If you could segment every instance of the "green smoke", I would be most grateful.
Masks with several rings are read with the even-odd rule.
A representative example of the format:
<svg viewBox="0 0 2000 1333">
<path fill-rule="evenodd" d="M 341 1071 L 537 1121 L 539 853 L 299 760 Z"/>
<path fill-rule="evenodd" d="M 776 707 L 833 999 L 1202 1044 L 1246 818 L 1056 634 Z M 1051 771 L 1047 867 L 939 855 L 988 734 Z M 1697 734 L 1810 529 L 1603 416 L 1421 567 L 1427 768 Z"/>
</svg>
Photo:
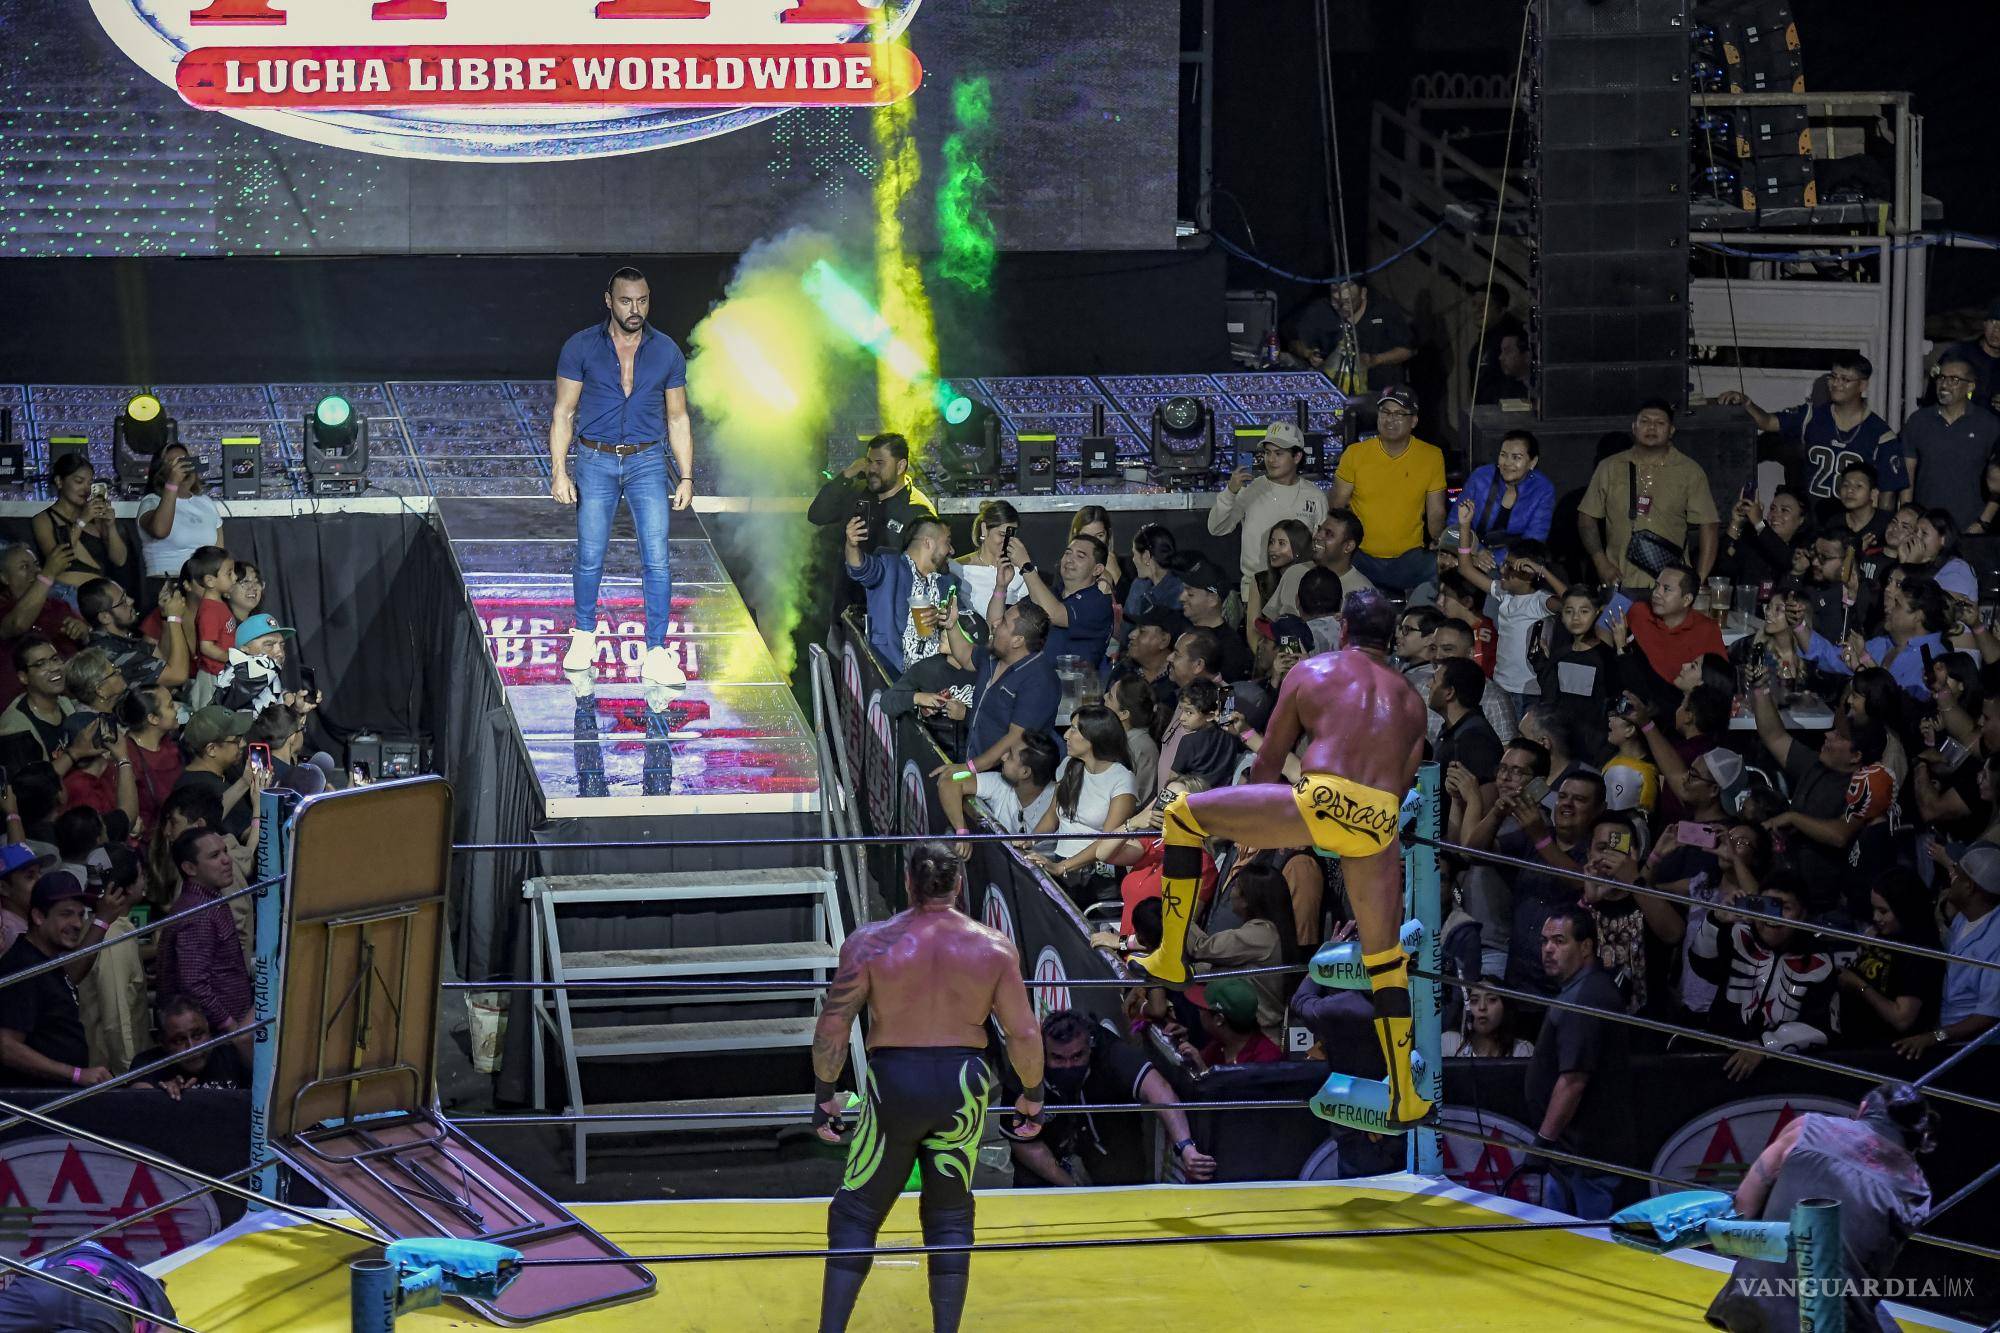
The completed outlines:
<svg viewBox="0 0 2000 1333">
<path fill-rule="evenodd" d="M 997 248 L 995 227 L 988 210 L 989 183 L 978 156 L 992 115 L 991 82 L 982 77 L 957 81 L 952 90 L 954 128 L 943 143 L 944 170 L 937 203 L 941 255 L 938 270 L 941 277 L 972 291 L 986 292 L 991 286 Z"/>
</svg>

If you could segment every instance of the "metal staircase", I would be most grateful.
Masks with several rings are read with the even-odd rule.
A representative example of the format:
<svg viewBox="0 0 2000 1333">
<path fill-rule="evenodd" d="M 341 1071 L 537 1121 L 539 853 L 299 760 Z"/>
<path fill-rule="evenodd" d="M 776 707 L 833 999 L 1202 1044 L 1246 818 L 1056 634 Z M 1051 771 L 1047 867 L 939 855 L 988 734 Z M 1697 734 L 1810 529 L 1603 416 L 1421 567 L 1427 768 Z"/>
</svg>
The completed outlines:
<svg viewBox="0 0 2000 1333">
<path fill-rule="evenodd" d="M 534 980 L 552 983 L 552 989 L 532 992 L 537 1035 L 548 1031 L 562 1053 L 569 1113 L 618 1114 L 635 1119 L 573 1125 L 576 1183 L 586 1182 L 588 1139 L 593 1135 L 787 1124 L 811 1108 L 810 1092 L 763 1096 L 678 1097 L 673 1062 L 680 1057 L 719 1053 L 788 1052 L 810 1047 L 823 991 L 817 987 L 777 990 L 715 990 L 690 993 L 572 992 L 561 988 L 572 981 L 649 981 L 667 979 L 750 979 L 761 973 L 828 980 L 844 940 L 836 876 L 824 867 L 536 877 L 523 884 L 530 908 Z M 799 905 L 810 925 L 795 938 L 746 944 L 588 949 L 564 945 L 564 909 L 626 904 L 642 910 L 650 929 L 671 931 L 673 916 L 723 912 L 748 905 L 779 907 Z M 583 1092 L 583 1061 L 663 1056 L 662 1100 L 588 1103 Z M 666 1006 L 676 1009 L 673 1021 L 626 1017 L 578 1025 L 579 1010 L 615 1008 L 625 1012 Z M 535 1040 L 533 1077 L 539 1106 L 546 1084 L 544 1044 Z M 866 1060 L 857 1023 L 850 1037 L 850 1055 L 859 1074 Z M 742 1016 L 744 1005 L 796 1009 L 783 1016 Z M 729 1119 L 645 1119 L 705 1111 L 729 1113 Z"/>
</svg>

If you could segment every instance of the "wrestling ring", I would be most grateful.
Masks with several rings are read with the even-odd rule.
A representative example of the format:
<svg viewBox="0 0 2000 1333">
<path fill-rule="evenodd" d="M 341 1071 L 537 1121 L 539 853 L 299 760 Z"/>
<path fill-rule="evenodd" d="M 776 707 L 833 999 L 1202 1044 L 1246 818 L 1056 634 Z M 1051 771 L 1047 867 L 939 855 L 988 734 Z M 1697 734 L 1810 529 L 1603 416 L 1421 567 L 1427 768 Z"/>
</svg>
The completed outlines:
<svg viewBox="0 0 2000 1333">
<path fill-rule="evenodd" d="M 1175 1185 L 980 1192 L 977 1242 L 968 1247 L 925 1247 L 913 1194 L 901 1197 L 872 1252 L 825 1249 L 826 1199 L 645 1201 L 563 1207 L 464 1132 L 619 1118 L 576 1114 L 446 1117 L 437 1105 L 432 1062 L 444 989 L 551 989 L 551 982 L 441 983 L 449 858 L 522 848 L 514 844 L 451 844 L 451 788 L 432 776 L 309 797 L 284 813 L 266 793 L 267 839 L 257 882 L 194 911 L 254 896 L 258 922 L 251 1166 L 211 1177 L 62 1121 L 63 1110 L 101 1091 L 159 1074 L 168 1062 L 139 1068 L 32 1110 L 0 1101 L 0 1130 L 26 1122 L 176 1174 L 194 1188 L 87 1233 L 49 1259 L 0 1261 L 15 1282 L 46 1282 L 160 1328 L 216 1331 L 486 1327 L 551 1322 L 581 1329 L 804 1330 L 816 1327 L 822 1263 L 831 1254 L 871 1253 L 876 1262 L 855 1326 L 890 1330 L 930 1327 L 924 1255 L 946 1249 L 976 1254 L 966 1328 L 1040 1330 L 1097 1317 L 1178 1330 L 1234 1320 L 1248 1309 L 1273 1328 L 1338 1317 L 1355 1329 L 1696 1329 L 1736 1255 L 1795 1265 L 1799 1283 L 1801 1328 L 1841 1329 L 1839 1209 L 1808 1200 L 1787 1223 L 1732 1220 L 1725 1197 L 1686 1182 L 1547 1148 L 1541 1157 L 1680 1191 L 1592 1223 L 1442 1180 L 1435 1119 L 1408 1134 L 1408 1171 L 1334 1183 Z M 1405 846 L 1406 927 L 1420 1084 L 1437 1101 L 1442 987 L 1476 985 L 1441 971 L 1439 852 L 1504 864 L 1510 859 L 1442 841 L 1436 767 L 1427 765 L 1412 796 Z M 252 1208 L 236 1225 L 148 1267 L 173 1302 L 172 1317 L 135 1305 L 62 1264 L 60 1257 L 212 1190 L 241 1197 Z M 1367 1128 L 1337 1072 L 1313 1099 L 1177 1102 L 1187 1111 L 1309 1108 L 1332 1122 Z M 1855 1079 L 1865 1091 L 1881 1074 L 1626 1014 L 1586 1012 Z M 1241 969 L 1208 977 L 1310 971 L 1323 985 L 1353 987 L 1353 961 L 1331 945 L 1308 967 Z M 1996 1113 L 2000 1101 L 1935 1085 L 1998 1027 L 1917 1079 L 1933 1099 Z M 280 1162 L 343 1206 L 309 1209 L 276 1196 Z M 1993 1264 L 2000 1250 L 1926 1231 L 1912 1238 Z M 1932 1223 L 2000 1175 L 1999 1161 L 1931 1208 Z M 1897 1307 L 1906 1328 L 1970 1329 L 1976 1326 Z M 621 990 L 701 990 L 713 980 L 613 982 Z M 774 838 L 777 844 L 886 844 L 922 838 Z M 1943 959 L 1938 952 L 1815 927 L 1815 933 Z M 726 986 L 802 989 L 824 980 L 762 977 Z M 1161 1110 L 1160 1103 L 1088 1107 L 1091 1114 Z M 1454 1127 L 1452 1136 L 1519 1149 Z"/>
</svg>

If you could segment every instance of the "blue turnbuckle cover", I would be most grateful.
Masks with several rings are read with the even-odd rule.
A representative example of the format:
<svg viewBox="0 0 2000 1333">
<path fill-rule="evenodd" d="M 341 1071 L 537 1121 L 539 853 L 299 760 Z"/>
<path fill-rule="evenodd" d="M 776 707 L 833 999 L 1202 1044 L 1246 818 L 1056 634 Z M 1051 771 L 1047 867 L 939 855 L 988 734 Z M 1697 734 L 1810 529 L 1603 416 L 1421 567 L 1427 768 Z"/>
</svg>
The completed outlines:
<svg viewBox="0 0 2000 1333">
<path fill-rule="evenodd" d="M 1677 1192 L 1640 1201 L 1613 1214 L 1610 1220 L 1612 1235 L 1618 1241 L 1656 1254 L 1706 1242 L 1709 1222 L 1735 1216 L 1732 1196 L 1720 1191 L 1696 1190 Z"/>
<path fill-rule="evenodd" d="M 385 1247 L 385 1257 L 396 1269 L 400 1285 L 411 1295 L 457 1296 L 489 1301 L 499 1296 L 521 1272 L 522 1255 L 518 1250 L 485 1242 L 452 1238 L 416 1238 L 394 1241 Z"/>
<path fill-rule="evenodd" d="M 1335 1073 L 1329 1076 L 1307 1105 L 1321 1118 L 1346 1127 L 1374 1134 L 1402 1133 L 1422 1125 L 1423 1118 L 1407 1122 L 1394 1120 L 1389 1115 L 1393 1094 L 1387 1080 L 1357 1078 L 1350 1075 Z M 1421 1078 L 1424 1066 L 1422 1057 L 1413 1053 L 1411 1057 L 1413 1076 Z"/>
<path fill-rule="evenodd" d="M 1357 940 L 1323 945 L 1313 956 L 1309 968 L 1312 979 L 1322 986 L 1330 988 L 1366 991 L 1372 987 L 1362 962 L 1362 947 Z M 1421 947 L 1425 932 L 1421 922 L 1413 919 L 1405 922 L 1400 932 L 1400 943 L 1405 951 L 1413 954 Z"/>
</svg>

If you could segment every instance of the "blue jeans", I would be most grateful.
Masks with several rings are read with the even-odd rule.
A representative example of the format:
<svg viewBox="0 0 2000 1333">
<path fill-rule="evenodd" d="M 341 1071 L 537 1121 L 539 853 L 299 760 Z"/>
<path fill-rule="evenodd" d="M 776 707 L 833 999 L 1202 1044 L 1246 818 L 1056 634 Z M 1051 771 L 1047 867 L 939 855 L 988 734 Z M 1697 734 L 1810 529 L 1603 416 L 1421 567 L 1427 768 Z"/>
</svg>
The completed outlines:
<svg viewBox="0 0 2000 1333">
<path fill-rule="evenodd" d="M 1426 547 L 1415 547 L 1393 558 L 1378 558 L 1357 550 L 1352 558 L 1353 565 L 1380 588 L 1390 592 L 1404 593 L 1437 578 L 1437 559 L 1435 553 Z"/>
<path fill-rule="evenodd" d="M 1545 1207 L 1586 1220 L 1603 1220 L 1611 1215 L 1620 1178 L 1612 1174 L 1592 1172 L 1580 1166 L 1551 1163 L 1541 1204 Z"/>
<path fill-rule="evenodd" d="M 661 646 L 666 643 L 671 602 L 669 529 L 671 512 L 664 444 L 657 444 L 639 453 L 622 457 L 579 445 L 573 474 L 578 495 L 578 545 L 573 571 L 573 596 L 577 629 L 596 631 L 598 595 L 613 522 L 621 493 L 632 515 L 642 566 L 642 589 L 648 647 Z"/>
</svg>

